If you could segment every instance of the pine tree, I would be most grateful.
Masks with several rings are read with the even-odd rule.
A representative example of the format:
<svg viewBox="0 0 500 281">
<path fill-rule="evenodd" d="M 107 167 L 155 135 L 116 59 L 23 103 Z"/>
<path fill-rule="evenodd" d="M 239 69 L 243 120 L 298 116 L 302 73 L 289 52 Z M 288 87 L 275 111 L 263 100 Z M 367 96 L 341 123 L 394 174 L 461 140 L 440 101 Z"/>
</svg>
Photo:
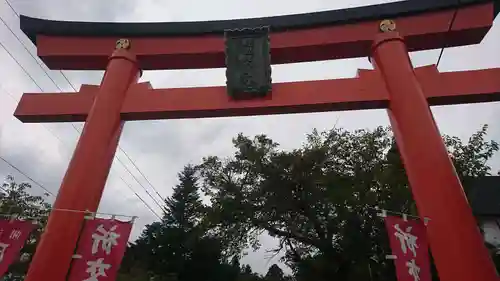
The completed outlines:
<svg viewBox="0 0 500 281">
<path fill-rule="evenodd" d="M 148 225 L 136 242 L 129 247 L 125 259 L 131 262 L 126 264 L 130 267 L 139 264 L 158 281 L 170 280 L 186 281 L 203 279 L 209 281 L 227 280 L 230 275 L 229 266 L 222 261 L 222 246 L 219 240 L 207 234 L 201 223 L 206 211 L 199 192 L 196 167 L 188 165 L 178 175 L 179 183 L 173 190 L 172 196 L 165 200 L 165 208 L 162 221 Z"/>
<path fill-rule="evenodd" d="M 174 188 L 172 197 L 165 200 L 167 208 L 166 208 L 163 219 L 163 223 L 169 228 L 179 228 L 186 232 L 190 231 L 197 226 L 203 213 L 203 206 L 199 191 L 199 187 L 197 183 L 196 172 L 196 167 L 189 165 L 184 168 L 184 169 L 178 176 L 180 183 Z"/>
<path fill-rule="evenodd" d="M 203 230 L 198 228 L 199 221 L 201 220 L 203 209 L 203 205 L 200 197 L 196 174 L 196 167 L 188 165 L 178 175 L 179 183 L 173 190 L 173 195 L 165 200 L 166 209 L 161 224 L 160 234 L 157 239 L 158 240 L 155 252 L 159 258 L 152 264 L 156 264 L 154 271 L 165 274 L 177 276 L 177 280 L 183 280 L 186 273 L 185 269 L 188 264 L 191 264 L 191 259 L 194 258 L 196 246 L 199 242 L 203 234 Z"/>
<path fill-rule="evenodd" d="M 274 264 L 268 269 L 268 271 L 265 276 L 265 280 L 268 281 L 283 281 L 285 280 L 285 276 L 283 271 L 278 265 Z"/>
</svg>

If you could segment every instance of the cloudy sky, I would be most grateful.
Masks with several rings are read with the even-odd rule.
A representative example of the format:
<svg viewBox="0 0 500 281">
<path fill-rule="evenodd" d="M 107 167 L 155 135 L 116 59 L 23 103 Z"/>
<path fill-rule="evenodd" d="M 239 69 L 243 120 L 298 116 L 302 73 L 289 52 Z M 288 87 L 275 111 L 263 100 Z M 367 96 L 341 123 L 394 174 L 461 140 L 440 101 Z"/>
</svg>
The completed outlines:
<svg viewBox="0 0 500 281">
<path fill-rule="evenodd" d="M 392 1 L 374 0 L 276 0 L 272 1 L 264 0 L 161 0 L 9 0 L 15 12 L 8 6 L 6 0 L 0 0 L 0 16 L 4 22 L 0 23 L 0 119 L 0 155 L 51 191 L 56 194 L 79 135 L 75 128 L 80 129 L 83 124 L 23 124 L 11 116 L 23 92 L 57 92 L 59 88 L 71 92 L 70 86 L 59 71 L 50 71 L 32 56 L 37 51 L 19 29 L 18 13 L 31 16 L 62 20 L 99 21 L 189 21 L 242 18 L 290 14 L 377 4 Z M 257 117 L 163 121 L 127 122 L 119 145 L 135 163 L 140 173 L 121 151 L 116 154 L 122 163 L 115 159 L 100 207 L 101 212 L 140 216 L 134 227 L 133 237 L 137 236 L 144 225 L 153 222 L 156 218 L 125 184 L 121 177 L 160 215 L 160 210 L 124 167 L 128 168 L 151 193 L 155 195 L 140 172 L 142 172 L 163 197 L 170 196 L 172 187 L 177 183 L 176 175 L 186 163 L 197 163 L 205 155 L 228 155 L 232 153 L 231 138 L 240 132 L 250 135 L 265 133 L 280 143 L 285 150 L 299 146 L 308 132 L 315 128 L 322 130 L 330 129 L 338 120 L 338 126 L 352 130 L 390 124 L 384 110 L 344 112 Z M 490 124 L 490 137 L 500 141 L 500 103 L 437 107 L 432 109 L 442 133 L 458 136 L 465 139 L 483 124 Z M 440 66 L 440 71 L 448 71 L 500 67 L 500 20 L 480 45 L 445 50 Z M 371 68 L 366 58 L 306 63 L 277 66 L 273 68 L 273 81 L 277 82 L 352 77 L 358 68 Z M 223 85 L 225 80 L 223 68 L 211 70 L 163 71 L 147 71 L 141 80 L 150 81 L 157 88 Z M 82 83 L 99 84 L 103 72 L 66 71 L 66 76 L 77 89 Z M 256 253 L 250 253 L 245 259 L 256 271 L 265 272 L 268 266 L 278 260 L 265 260 L 266 254 L 263 250 Z M 412 60 L 416 66 L 435 64 L 440 50 L 412 53 Z M 0 177 L 11 174 L 19 180 L 28 180 L 6 164 L 0 161 Z M 275 244 L 267 237 L 263 237 L 263 245 L 268 248 Z M 495 169 L 500 169 L 500 155 L 491 162 Z M 12 33 L 9 28 L 15 33 L 28 48 L 29 53 Z M 41 189 L 34 186 L 33 193 L 41 193 Z M 18 63 L 22 65 L 30 76 L 25 73 Z"/>
</svg>

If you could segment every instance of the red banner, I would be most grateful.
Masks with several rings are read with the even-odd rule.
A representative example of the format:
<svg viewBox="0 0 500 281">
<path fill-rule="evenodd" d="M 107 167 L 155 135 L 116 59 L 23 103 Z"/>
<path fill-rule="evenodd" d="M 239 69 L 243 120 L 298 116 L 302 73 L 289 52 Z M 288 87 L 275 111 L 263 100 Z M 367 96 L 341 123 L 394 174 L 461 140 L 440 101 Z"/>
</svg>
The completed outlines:
<svg viewBox="0 0 500 281">
<path fill-rule="evenodd" d="M 115 279 L 124 254 L 132 227 L 132 222 L 121 222 L 116 220 L 102 219 L 95 219 L 86 221 L 84 228 L 81 234 L 76 255 L 72 264 L 68 281 L 114 281 Z"/>
<path fill-rule="evenodd" d="M 426 228 L 422 221 L 418 220 L 405 220 L 401 218 L 389 216 L 385 218 L 385 223 L 390 240 L 390 244 L 395 261 L 396 272 L 399 281 L 432 281 L 430 267 L 428 245 L 426 233 Z"/>
<path fill-rule="evenodd" d="M 36 226 L 33 222 L 29 221 L 20 221 L 16 220 L 12 221 L 6 220 L 0 220 L 0 277 L 4 275 L 7 271 L 9 266 L 14 262 L 15 262 L 19 254 L 30 234 L 35 228 Z"/>
</svg>

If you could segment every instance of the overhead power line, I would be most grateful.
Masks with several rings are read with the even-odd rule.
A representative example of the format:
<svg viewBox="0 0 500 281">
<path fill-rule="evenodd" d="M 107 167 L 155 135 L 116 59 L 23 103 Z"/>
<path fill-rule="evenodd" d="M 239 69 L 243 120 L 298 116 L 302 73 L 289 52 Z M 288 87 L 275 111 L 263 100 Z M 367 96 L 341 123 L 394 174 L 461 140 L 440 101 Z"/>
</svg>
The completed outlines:
<svg viewBox="0 0 500 281">
<path fill-rule="evenodd" d="M 42 184 L 31 177 L 24 172 L 16 166 L 6 159 L 4 157 L 0 156 L 0 160 L 1 160 L 13 169 L 15 170 L 22 175 L 32 182 L 37 186 L 44 190 L 46 193 L 54 197 L 56 196 Z M 120 178 L 124 183 L 134 194 L 157 218 L 161 220 L 161 216 L 152 209 L 150 205 L 141 198 L 133 189 L 130 185 L 130 184 L 125 181 L 122 176 L 119 175 Z M 3 189 L 6 193 L 6 190 L 2 188 L 2 191 Z"/>
<path fill-rule="evenodd" d="M 5 0 L 6 3 L 10 8 L 16 15 L 17 16 L 19 17 L 19 15 L 12 5 L 11 4 L 9 0 Z"/>
<path fill-rule="evenodd" d="M 47 76 L 58 89 L 62 91 L 58 86 L 54 79 L 52 78 L 44 68 L 42 63 L 34 56 L 28 48 L 22 41 L 21 39 L 12 29 L 2 17 L 0 17 L 0 21 L 4 24 L 3 25 L 7 27 L 7 28 L 10 32 L 21 44 L 25 50 L 31 57 L 42 69 L 47 75 Z M 9 53 L 4 45 L 3 47 L 10 55 L 10 51 Z M 62 71 L 61 74 L 63 74 L 64 75 Z M 40 86 L 38 85 L 37 85 L 38 87 Z"/>
<path fill-rule="evenodd" d="M 0 155 L 0 160 L 1 160 L 25 177 L 31 181 L 36 185 L 41 188 L 47 193 L 52 196 L 55 197 L 55 195 L 49 190 L 40 183 L 32 178 L 22 171 L 17 167 L 1 156 Z"/>
<path fill-rule="evenodd" d="M 59 91 L 63 91 L 61 88 L 51 76 L 48 72 L 39 61 L 31 52 L 21 39 L 0 16 L 0 19 L 10 32 L 14 35 L 18 42 L 22 45 L 26 52 L 30 55 L 32 59 L 36 61 L 38 65 L 46 75 L 58 89 Z M 124 153 L 127 158 L 137 170 L 163 202 L 166 200 L 162 197 L 154 186 L 125 151 L 124 149 L 118 146 L 119 150 Z M 132 176 L 135 180 L 145 191 L 152 200 L 163 210 L 162 205 L 154 198 L 143 184 L 133 175 L 120 158 L 115 156 L 120 163 Z M 2 46 L 7 52 L 23 70 L 30 79 L 34 81 L 35 85 L 43 92 L 42 88 L 34 79 L 34 78 L 7 49 L 2 43 Z M 65 75 L 63 71 L 59 70 L 59 71 L 64 78 L 72 89 L 76 92 L 78 91 L 76 89 L 67 76 Z M 19 17 L 19 15 L 10 3 L 8 3 L 9 6 L 15 14 Z M 74 130 L 75 130 L 81 135 L 81 131 L 73 124 L 71 124 Z M 4 1 L 8 2 L 7 0 Z"/>
<path fill-rule="evenodd" d="M 141 175 L 148 183 L 158 196 L 163 202 L 165 202 L 165 198 L 161 195 L 149 180 L 137 166 L 135 163 L 135 161 L 131 159 L 127 153 L 120 147 L 119 148 L 122 153 L 123 151 L 123 153 L 132 164 L 137 170 Z"/>
<path fill-rule="evenodd" d="M 165 211 L 164 210 L 163 206 L 159 203 L 157 199 L 152 196 L 151 194 L 137 178 L 129 169 L 121 160 L 119 157 L 115 156 L 115 160 L 116 159 L 121 163 L 124 168 L 133 178 L 144 190 L 147 194 L 159 208 L 163 211 Z M 134 162 L 130 162 L 135 166 Z M 142 175 L 142 173 L 138 168 L 138 170 Z M 119 149 L 121 149 L 120 146 Z"/>
<path fill-rule="evenodd" d="M 451 33 L 452 29 L 456 19 L 458 12 L 459 9 L 458 6 L 461 2 L 461 0 L 457 0 L 457 7 L 454 12 L 451 20 L 449 25 L 447 33 L 445 33 L 445 37 L 449 34 Z M 436 68 L 438 68 L 442 58 L 446 46 L 444 46 L 441 50 L 436 64 Z"/>
<path fill-rule="evenodd" d="M 47 131 L 59 141 L 62 145 L 66 146 L 66 145 L 59 136 L 58 136 L 50 129 L 45 124 L 41 124 Z M 0 84 L 0 91 L 2 91 L 6 93 L 11 99 L 17 103 L 20 101 L 11 93 Z"/>
<path fill-rule="evenodd" d="M 21 39 L 12 29 L 5 21 L 1 16 L 0 19 L 2 22 L 15 37 L 29 55 L 34 59 L 45 74 L 62 93 L 62 90 L 55 80 L 52 78 L 48 72 L 38 60 L 31 52 Z M 5 49 L 8 55 L 14 60 L 27 76 L 40 90 L 40 91 L 44 92 L 43 88 L 40 85 L 29 72 L 15 57 L 6 47 L 1 41 L 0 46 Z M 121 164 L 125 169 L 146 192 L 151 199 L 155 202 L 161 210 L 164 210 L 162 206 L 150 193 L 147 189 L 136 177 L 121 160 L 120 158 L 115 156 L 115 157 Z M 120 151 L 122 151 L 132 164 L 139 172 L 144 178 L 159 197 L 164 201 L 164 199 L 159 193 L 149 180 L 125 151 L 119 146 Z M 66 75 L 61 71 L 59 71 L 64 78 L 75 92 L 77 92 L 76 88 L 73 85 Z M 20 15 L 17 12 L 7 0 L 5 0 L 14 13 L 18 16 Z M 134 191 L 133 191 L 136 196 L 144 203 L 146 202 Z M 80 130 L 73 124 L 71 124 L 74 129 L 80 134 Z M 58 137 L 44 126 L 44 127 L 60 141 L 63 142 Z M 122 181 L 130 188 L 127 182 L 122 178 Z M 152 208 L 149 205 L 146 206 L 150 209 Z M 154 214 L 158 217 L 156 213 Z"/>
<path fill-rule="evenodd" d="M 122 176 L 119 175 L 120 178 L 130 190 L 134 193 L 136 197 L 140 199 L 144 205 L 148 208 L 151 213 L 152 213 L 160 220 L 162 219 L 161 216 L 156 213 L 151 206 L 140 197 L 135 191 L 130 184 L 125 181 Z"/>
</svg>

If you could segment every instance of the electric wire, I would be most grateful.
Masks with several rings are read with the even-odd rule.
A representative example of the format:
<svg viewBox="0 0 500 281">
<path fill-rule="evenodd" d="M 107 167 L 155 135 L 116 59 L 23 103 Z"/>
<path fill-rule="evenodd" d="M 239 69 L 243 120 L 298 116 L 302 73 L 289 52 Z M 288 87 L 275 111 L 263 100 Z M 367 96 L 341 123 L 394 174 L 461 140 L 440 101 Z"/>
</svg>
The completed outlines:
<svg viewBox="0 0 500 281">
<path fill-rule="evenodd" d="M 36 185 L 41 188 L 47 193 L 52 196 L 55 197 L 55 196 L 53 193 L 40 183 L 29 176 L 21 170 L 18 167 L 11 163 L 7 160 L 4 157 L 0 156 L 0 160 L 1 160 L 25 177 L 31 181 Z"/>
<path fill-rule="evenodd" d="M 0 156 L 0 160 L 4 162 L 9 166 L 15 170 L 35 184 L 37 186 L 41 188 L 48 194 L 54 197 L 55 197 L 55 195 L 43 185 L 39 182 L 35 180 L 31 177 L 21 170 L 16 166 L 4 158 L 5 157 Z M 125 181 L 121 175 L 118 176 L 133 193 L 147 208 L 150 212 L 154 214 L 157 218 L 161 220 L 161 216 L 156 213 L 147 202 L 134 191 L 132 187 L 129 183 Z M 129 217 L 135 217 L 133 216 L 121 215 L 106 213 L 97 212 L 93 212 L 93 213 L 98 214 L 102 214 L 113 215 Z M 4 192 L 8 192 L 2 187 L 0 187 Z M 68 211 L 79 211 L 77 210 L 69 210 L 68 208 Z"/>
<path fill-rule="evenodd" d="M 63 91 L 54 79 L 50 75 L 39 61 L 31 52 L 19 37 L 1 17 L 0 18 L 2 22 L 21 44 L 28 53 L 37 63 L 46 75 L 61 92 Z M 119 150 L 121 151 L 154 191 L 158 197 L 165 201 L 165 200 L 149 180 L 139 168 L 124 149 L 118 146 Z M 21 174 L 30 180 L 49 194 L 53 196 L 54 194 L 37 181 L 32 178 L 15 166 L 1 156 L 0 159 Z M 21 64 L 5 46 L 1 41 L 0 45 L 15 62 L 20 66 L 23 71 L 33 82 L 43 93 L 42 87 L 38 84 L 34 78 Z M 145 200 L 139 196 L 137 192 L 132 187 L 120 174 L 119 177 L 131 191 L 157 218 L 161 220 L 161 218 Z M 163 210 L 163 208 L 151 194 L 147 190 L 121 160 L 119 157 L 115 156 L 125 169 L 146 192 L 157 205 Z M 383 211 L 388 213 L 406 216 L 420 219 L 419 217 L 398 212 L 381 209 L 377 207 L 369 207 L 370 210 Z M 448 34 L 452 30 L 458 11 L 458 7 L 454 13 L 448 29 Z M 75 92 L 78 92 L 67 76 L 65 75 L 63 71 L 59 70 L 61 74 Z M 443 55 L 445 47 L 442 47 L 436 64 L 438 68 Z M 4 0 L 17 17 L 19 15 L 8 0 Z M 334 128 L 336 127 L 340 118 L 340 114 L 336 120 Z M 95 214 L 115 215 L 116 214 L 102 213 L 96 212 Z M 75 125 L 71 124 L 78 133 L 81 133 Z M 15 99 L 9 92 L 4 89 L 4 91 L 8 93 L 8 95 Z M 65 211 L 73 211 L 77 212 L 77 210 L 62 210 Z M 118 215 L 119 216 L 133 217 L 134 216 Z M 54 134 L 55 137 L 62 141 Z M 457 5 L 461 2 L 459 0 L 457 4 Z"/>
<path fill-rule="evenodd" d="M 119 149 L 127 158 L 141 175 L 147 182 L 155 192 L 162 201 L 165 202 L 165 198 L 161 195 L 149 180 L 143 173 L 136 165 L 134 160 L 132 160 L 126 152 L 120 146 Z"/>
<path fill-rule="evenodd" d="M 119 175 L 120 178 L 125 184 L 142 202 L 150 211 L 152 213 L 160 220 L 162 220 L 161 216 L 156 213 L 151 207 L 151 206 L 144 201 L 134 190 L 130 184 L 125 181 L 121 175 Z"/>
<path fill-rule="evenodd" d="M 40 183 L 29 176 L 24 172 L 4 158 L 5 157 L 0 156 L 0 159 L 12 168 L 31 181 L 41 188 L 49 194 L 54 197 L 56 196 L 53 193 Z M 125 184 L 134 194 L 157 218 L 161 220 L 161 216 L 156 213 L 147 202 L 145 202 L 143 198 L 142 198 L 135 192 L 130 184 L 125 181 L 121 175 L 118 175 L 119 177 Z M 137 217 L 135 216 L 122 215 L 107 213 L 97 212 L 93 212 L 91 213 L 98 214 L 113 215 L 129 217 Z M 71 211 L 78 212 L 78 210 L 76 210 L 64 209 L 67 211 Z M 3 187 L 0 188 L 4 191 L 7 192 Z M 56 210 L 58 209 L 53 209 Z"/>
<path fill-rule="evenodd" d="M 461 0 L 457 0 L 456 6 L 457 4 L 457 6 L 454 12 L 448 28 L 448 30 L 445 34 L 445 37 L 451 33 L 451 32 L 457 16 L 459 8 L 458 8 L 461 3 Z M 443 46 L 441 49 L 436 65 L 436 68 L 438 68 L 444 53 L 446 46 Z"/>
<path fill-rule="evenodd" d="M 2 22 L 14 36 L 17 40 L 23 47 L 33 60 L 35 60 L 44 73 L 61 92 L 63 91 L 57 83 L 50 75 L 43 65 L 31 52 L 21 39 L 4 20 L 1 16 L 0 19 Z M 164 202 L 165 200 L 150 181 L 145 175 L 139 168 L 124 149 L 118 146 L 119 149 L 127 158 L 146 181 L 154 192 L 158 195 L 160 199 Z M 74 91 L 78 92 L 67 76 L 65 75 L 63 71 L 59 70 L 59 71 L 63 77 Z M 142 187 L 161 209 L 163 209 L 161 205 L 157 201 L 137 179 L 133 176 L 134 178 Z M 14 13 L 19 17 L 19 15 L 17 12 L 7 0 L 5 0 Z M 80 134 L 82 132 L 73 124 L 71 124 L 74 129 Z M 125 168 L 126 166 L 119 157 L 115 157 Z M 23 70 L 33 80 L 34 80 L 32 76 L 31 77 L 24 67 Z M 40 85 L 36 83 L 37 87 L 43 92 L 43 90 Z M 19 61 L 15 60 L 18 65 L 20 65 Z M 11 57 L 14 56 L 9 52 L 8 52 Z M 126 168 L 129 173 L 133 175 L 130 171 Z M 6 50 L 5 46 L 2 47 Z"/>
<path fill-rule="evenodd" d="M 151 195 L 151 194 L 137 178 L 130 170 L 121 160 L 119 157 L 115 156 L 115 160 L 116 158 L 122 165 L 125 169 L 133 178 L 144 190 L 157 206 L 163 211 L 165 211 L 165 210 L 162 205 L 158 202 L 158 200 Z M 120 147 L 117 148 L 121 149 Z M 138 171 L 140 171 L 139 169 Z M 142 172 L 141 173 L 142 175 Z"/>
<path fill-rule="evenodd" d="M 61 92 L 63 91 L 60 87 L 45 69 L 42 64 L 39 63 L 37 58 L 32 54 L 28 48 L 17 35 L 4 20 L 0 17 L 2 22 L 15 37 L 18 41 L 29 54 L 37 63 L 38 65 L 46 75 Z M 115 156 L 115 157 L 140 186 L 145 190 L 148 195 L 155 203 L 160 209 L 164 211 L 163 207 L 151 194 L 147 189 L 136 177 L 128 168 L 122 161 L 119 157 Z M 125 151 L 125 150 L 118 146 L 121 152 L 123 152 L 132 164 L 139 172 L 144 178 L 159 197 L 165 202 L 164 198 L 163 198 L 149 180 Z M 21 64 L 5 46 L 0 41 L 0 44 L 6 51 L 9 56 L 13 58 L 16 63 L 20 66 L 23 71 L 35 84 L 43 93 L 42 87 L 38 84 L 34 78 Z M 76 88 L 73 85 L 66 75 L 61 71 L 59 71 L 74 91 L 77 92 Z M 17 12 L 9 3 L 7 3 L 16 15 L 19 16 Z M 80 130 L 73 124 L 71 124 L 74 129 L 80 134 Z M 125 182 L 123 178 L 121 179 Z M 4 1 L 8 2 L 7 0 Z"/>
<path fill-rule="evenodd" d="M 2 157 L 0 156 L 2 160 L 6 163 L 11 167 L 33 182 L 36 186 L 40 187 L 45 191 L 51 195 L 55 197 L 55 195 L 37 181 L 33 179 L 14 165 Z M 40 89 L 43 92 L 41 88 L 25 68 L 20 64 L 18 60 L 14 58 L 4 45 L 0 41 L 0 46 L 6 51 L 23 70 L 23 71 Z M 146 203 L 144 199 L 139 196 L 134 190 L 133 192 L 135 195 L 155 216 L 161 219 L 159 215 Z M 57 138 L 60 142 L 64 144 L 61 139 L 45 126 L 44 126 L 47 130 Z M 3 91 L 7 93 L 9 96 L 15 100 L 14 96 L 7 91 L 2 87 Z M 135 178 L 137 182 L 139 182 L 126 166 L 121 162 L 129 173 Z M 127 187 L 131 188 L 129 184 L 120 176 L 121 180 L 124 182 Z M 164 210 L 163 209 L 160 204 L 160 209 Z M 158 204 L 157 200 L 154 202 Z M 73 126 L 77 131 L 77 128 Z M 150 197 L 151 195 L 147 192 Z"/>
<path fill-rule="evenodd" d="M 22 70 L 32 81 L 36 86 L 37 88 L 42 89 L 42 88 L 34 78 L 19 61 L 8 49 L 0 40 L 0 47 L 2 47 L 11 58 L 19 65 Z"/>
<path fill-rule="evenodd" d="M 36 186 L 40 187 L 54 197 L 55 197 L 55 195 L 38 182 L 34 180 L 25 173 L 23 172 L 17 167 L 4 158 L 1 159 L 12 168 L 14 169 L 33 182 Z M 161 218 L 152 208 L 146 201 L 135 192 L 129 183 L 125 181 L 123 177 L 119 175 L 119 176 L 121 180 L 134 194 L 146 207 L 148 210 L 152 212 L 155 216 L 161 220 Z M 13 95 L 0 85 L 0 89 L 2 89 L 14 100 L 18 102 Z M 60 138 L 56 135 L 54 133 L 54 135 L 60 142 L 64 144 Z M 4 192 L 8 192 L 2 187 L 0 187 Z M 98 214 L 102 214 L 104 213 L 100 213 Z"/>
<path fill-rule="evenodd" d="M 78 213 L 82 213 L 87 214 L 86 219 L 92 219 L 96 218 L 96 215 L 100 215 L 111 216 L 112 218 L 121 217 L 127 218 L 131 218 L 130 222 L 134 222 L 138 217 L 138 216 L 127 215 L 123 214 L 108 213 L 100 212 L 91 212 L 78 210 L 68 209 L 48 208 L 44 210 L 51 211 L 59 212 Z M 34 216 L 27 216 L 21 213 L 15 212 L 8 212 L 6 213 L 0 213 L 0 217 L 5 217 L 9 218 L 16 219 L 20 217 L 25 220 L 38 220 L 43 218 L 47 218 L 50 214 L 46 214 Z"/>
<path fill-rule="evenodd" d="M 19 17 L 19 15 L 12 5 L 11 4 L 9 0 L 5 0 L 6 3 L 15 14 L 15 15 Z"/>
<path fill-rule="evenodd" d="M 59 136 L 52 131 L 49 127 L 42 123 L 39 124 L 41 125 L 53 136 L 63 145 L 66 147 L 67 147 L 66 145 Z M 19 100 L 0 84 L 0 91 L 2 91 L 6 93 L 11 99 L 17 103 L 19 103 Z"/>
<path fill-rule="evenodd" d="M 58 85 L 55 81 L 48 73 L 44 68 L 43 65 L 44 64 L 38 60 L 31 52 L 25 44 L 23 43 L 21 39 L 12 29 L 2 17 L 0 17 L 0 20 L 3 24 L 10 32 L 21 44 L 22 46 L 31 57 L 42 69 L 47 75 L 47 76 L 58 89 L 62 91 L 58 86 Z M 61 70 L 61 74 L 63 74 Z M 6 49 L 5 46 L 4 49 Z"/>
</svg>

